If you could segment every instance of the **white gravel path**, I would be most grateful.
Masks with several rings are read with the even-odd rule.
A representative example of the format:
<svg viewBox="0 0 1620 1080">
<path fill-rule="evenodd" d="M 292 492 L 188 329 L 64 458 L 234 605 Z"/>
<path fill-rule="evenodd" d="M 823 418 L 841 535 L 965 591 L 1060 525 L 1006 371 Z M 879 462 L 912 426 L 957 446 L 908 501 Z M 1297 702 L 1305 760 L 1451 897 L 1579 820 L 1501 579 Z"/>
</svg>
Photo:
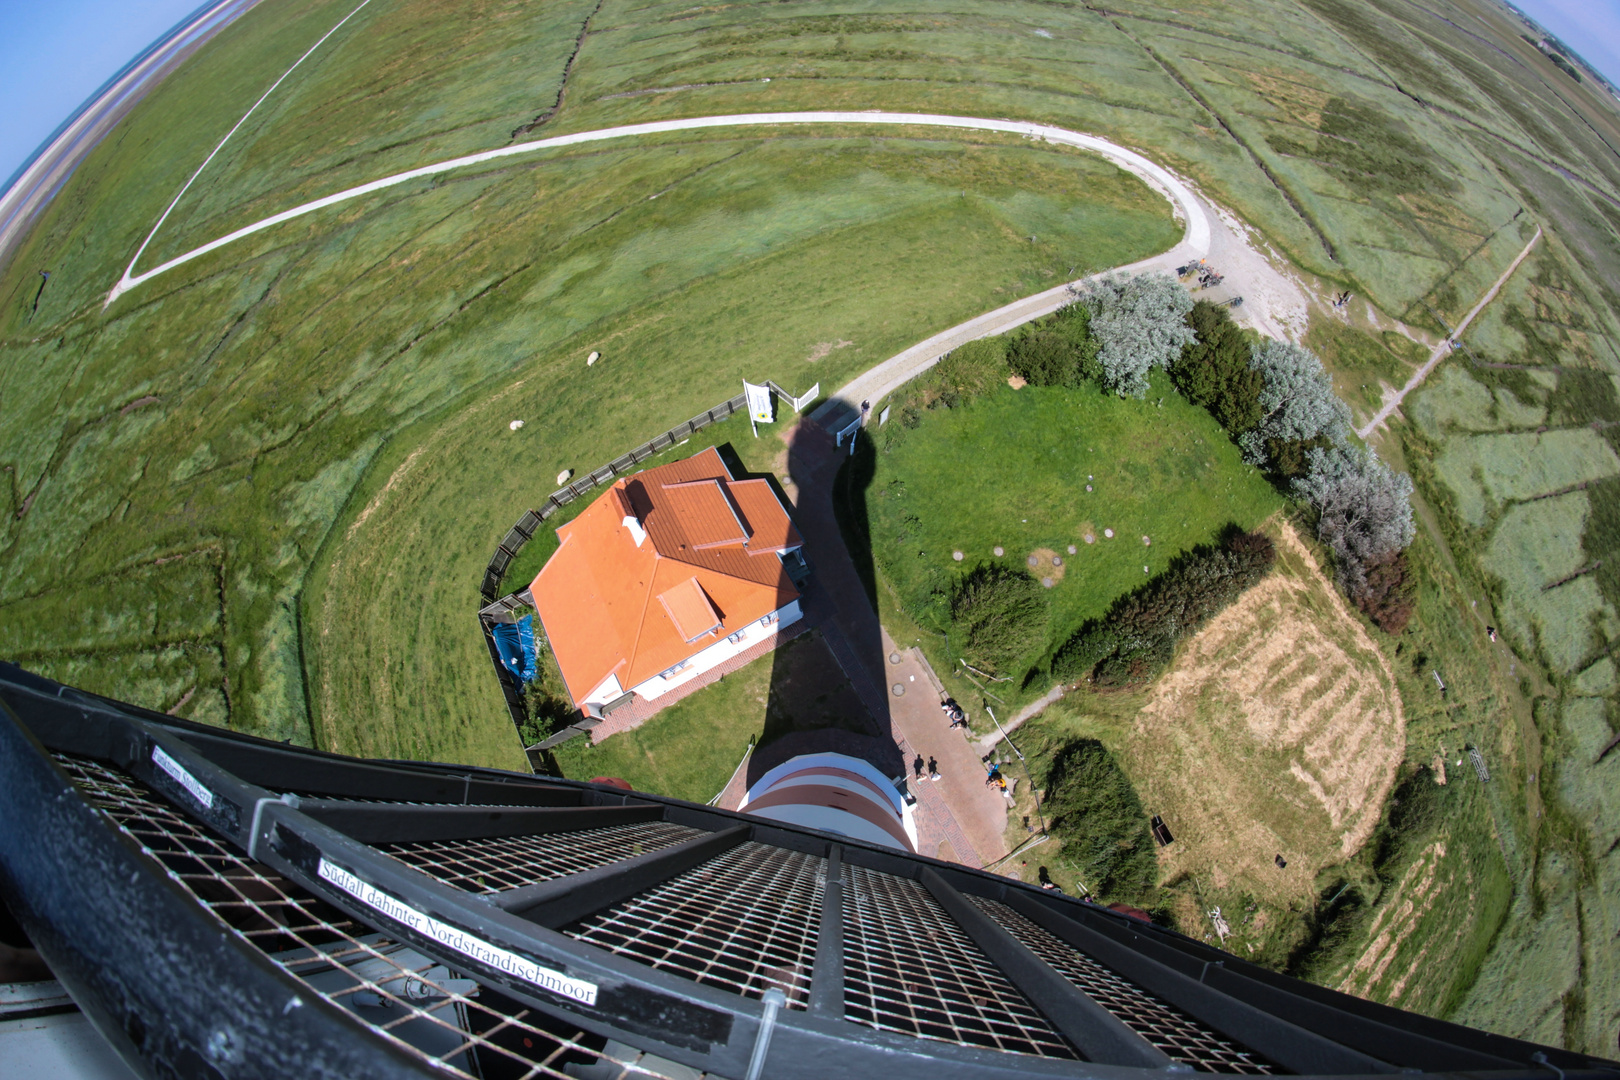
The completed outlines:
<svg viewBox="0 0 1620 1080">
<path fill-rule="evenodd" d="M 134 260 L 108 295 L 105 307 L 131 289 L 177 267 L 248 236 L 321 209 L 413 180 L 506 158 L 564 146 L 668 132 L 724 127 L 796 124 L 853 124 L 929 126 L 1004 132 L 1075 147 L 1097 153 L 1144 180 L 1172 202 L 1186 227 L 1182 243 L 1173 251 L 1183 251 L 1193 260 L 1203 257 L 1210 248 L 1210 224 L 1202 206 L 1182 180 L 1142 155 L 1097 137 L 1052 126 L 1016 121 L 932 114 L 898 113 L 873 110 L 741 114 L 690 118 L 611 127 L 521 143 L 451 159 L 384 177 L 313 200 L 257 221 L 182 254 L 140 274 L 134 274 Z"/>
</svg>

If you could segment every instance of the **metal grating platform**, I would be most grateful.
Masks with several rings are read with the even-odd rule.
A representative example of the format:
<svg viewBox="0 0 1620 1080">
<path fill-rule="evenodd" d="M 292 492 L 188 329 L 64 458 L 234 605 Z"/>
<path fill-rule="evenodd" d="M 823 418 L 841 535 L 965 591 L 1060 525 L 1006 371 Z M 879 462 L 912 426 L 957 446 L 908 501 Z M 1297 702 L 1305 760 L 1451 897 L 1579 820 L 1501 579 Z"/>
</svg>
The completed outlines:
<svg viewBox="0 0 1620 1080">
<path fill-rule="evenodd" d="M 658 968 L 748 997 L 759 998 L 772 986 L 782 989 L 789 1008 L 806 1009 L 824 885 L 825 859 L 749 841 L 635 898 L 565 929 L 573 937 Z"/>
<path fill-rule="evenodd" d="M 114 1048 L 145 1071 L 167 1076 L 176 1060 L 206 1061 L 233 1075 L 237 1052 L 278 1076 L 622 1079 L 634 1075 L 742 1080 L 819 1080 L 830 1071 L 895 1080 L 1008 1080 L 1013 1076 L 1142 1078 L 1172 1071 L 1297 1074 L 1313 1080 L 1417 1071 L 1440 1080 L 1517 1080 L 1542 1068 L 1579 1080 L 1620 1080 L 1620 1064 L 1460 1027 L 1298 982 L 1158 926 L 985 873 L 795 826 L 620 788 L 462 766 L 347 759 L 192 725 L 62 687 L 0 662 L 0 822 L 0 873 L 9 905 L 79 1005 L 111 1017 Z M 324 793 L 307 799 L 273 795 L 303 785 Z M 130 1033 L 164 1031 L 162 1045 Z"/>
<path fill-rule="evenodd" d="M 702 835 L 700 830 L 663 822 L 649 822 L 559 833 L 491 839 L 379 844 L 378 849 L 446 883 L 476 893 L 494 892 L 528 885 L 604 866 L 648 852 L 660 850 Z"/>
<path fill-rule="evenodd" d="M 95 807 L 104 813 L 208 910 L 310 988 L 384 1038 L 433 1061 L 446 1075 L 475 1080 L 494 1074 L 519 1080 L 628 1075 L 691 1080 L 694 1071 L 659 1072 L 644 1055 L 624 1046 L 620 1057 L 608 1054 L 604 1040 L 555 1021 L 464 978 L 408 946 L 378 935 L 207 833 L 132 778 L 99 762 L 58 754 L 54 757 Z"/>
<path fill-rule="evenodd" d="M 940 1040 L 1055 1058 L 1075 1058 L 1075 1052 L 917 882 L 857 866 L 847 866 L 846 895 L 845 1017 L 881 1029 Z"/>
<path fill-rule="evenodd" d="M 1051 967 L 1128 1026 L 1178 1062 L 1205 1072 L 1271 1074 L 1275 1069 L 1065 943 L 1003 903 L 974 895 L 969 899 Z"/>
</svg>

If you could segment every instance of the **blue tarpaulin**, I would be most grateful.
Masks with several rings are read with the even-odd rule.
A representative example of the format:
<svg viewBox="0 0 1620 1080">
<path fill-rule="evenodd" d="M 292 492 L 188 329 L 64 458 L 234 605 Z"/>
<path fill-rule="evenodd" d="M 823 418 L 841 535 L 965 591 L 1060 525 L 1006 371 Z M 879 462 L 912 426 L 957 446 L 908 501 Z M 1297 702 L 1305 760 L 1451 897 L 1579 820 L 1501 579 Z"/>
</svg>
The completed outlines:
<svg viewBox="0 0 1620 1080">
<path fill-rule="evenodd" d="M 495 623 L 491 629 L 502 665 L 522 682 L 532 681 L 536 673 L 536 650 L 532 615 L 526 615 L 516 623 Z"/>
</svg>

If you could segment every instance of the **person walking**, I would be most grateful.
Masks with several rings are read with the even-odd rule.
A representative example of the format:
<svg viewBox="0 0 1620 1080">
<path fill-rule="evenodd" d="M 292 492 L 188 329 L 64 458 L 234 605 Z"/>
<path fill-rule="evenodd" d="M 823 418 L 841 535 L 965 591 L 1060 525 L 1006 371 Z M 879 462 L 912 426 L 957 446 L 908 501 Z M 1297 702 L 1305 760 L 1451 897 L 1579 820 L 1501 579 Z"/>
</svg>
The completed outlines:
<svg viewBox="0 0 1620 1080">
<path fill-rule="evenodd" d="M 938 770 L 936 758 L 930 757 L 928 761 L 929 780 L 938 782 L 941 778 L 941 775 Z"/>
</svg>

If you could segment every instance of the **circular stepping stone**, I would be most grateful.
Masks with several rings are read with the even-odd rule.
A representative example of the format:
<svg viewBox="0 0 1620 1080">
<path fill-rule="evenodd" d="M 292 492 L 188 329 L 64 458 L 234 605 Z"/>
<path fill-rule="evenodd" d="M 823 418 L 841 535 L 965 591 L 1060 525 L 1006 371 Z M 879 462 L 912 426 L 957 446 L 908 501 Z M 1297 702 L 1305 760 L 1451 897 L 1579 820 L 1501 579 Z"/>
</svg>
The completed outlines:
<svg viewBox="0 0 1620 1080">
<path fill-rule="evenodd" d="M 1074 545 L 1068 545 L 1067 549 L 1069 554 L 1073 555 L 1077 554 L 1077 547 Z"/>
<path fill-rule="evenodd" d="M 1113 538 L 1114 534 L 1113 530 L 1110 528 L 1105 528 L 1104 533 L 1105 538 Z"/>
<path fill-rule="evenodd" d="M 1093 491 L 1093 487 L 1091 484 L 1087 484 L 1085 489 L 1088 493 Z"/>
<path fill-rule="evenodd" d="M 1142 541 L 1145 546 L 1151 546 L 1151 540 L 1149 536 L 1145 535 L 1142 537 Z"/>
<path fill-rule="evenodd" d="M 901 661 L 901 656 L 898 652 L 890 653 L 889 659 L 890 663 L 898 665 Z"/>
<path fill-rule="evenodd" d="M 993 554 L 999 558 L 1005 554 L 1003 546 L 996 545 L 993 549 Z"/>
<path fill-rule="evenodd" d="M 1063 559 L 1059 556 L 1053 556 L 1053 565 L 1056 567 L 1061 567 L 1063 564 Z M 1071 547 L 1071 552 L 1073 550 Z"/>
<path fill-rule="evenodd" d="M 964 553 L 960 550 L 955 550 L 952 554 L 953 560 L 959 562 L 963 561 L 964 557 Z"/>
<path fill-rule="evenodd" d="M 1039 565 L 1039 559 L 1034 555 L 1027 556 L 1027 565 L 1033 568 Z"/>
<path fill-rule="evenodd" d="M 905 692 L 905 686 L 899 682 L 892 685 L 892 692 L 895 697 L 903 696 Z"/>
<path fill-rule="evenodd" d="M 1056 582 L 1050 577 L 1041 578 L 1042 585 L 1047 588 L 1052 588 Z"/>
<path fill-rule="evenodd" d="M 1095 543 L 1095 535 L 1088 533 L 1083 536 L 1085 543 L 1090 544 Z"/>
</svg>

